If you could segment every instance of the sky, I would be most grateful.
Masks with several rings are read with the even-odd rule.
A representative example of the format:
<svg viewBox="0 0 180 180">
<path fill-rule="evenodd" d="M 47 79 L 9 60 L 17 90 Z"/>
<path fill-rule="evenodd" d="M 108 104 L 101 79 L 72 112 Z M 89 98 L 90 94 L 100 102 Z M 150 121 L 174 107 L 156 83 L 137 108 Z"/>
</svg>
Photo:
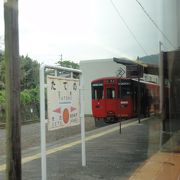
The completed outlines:
<svg viewBox="0 0 180 180">
<path fill-rule="evenodd" d="M 112 5 L 111 0 L 19 0 L 19 39 L 20 55 L 27 55 L 33 59 L 45 64 L 53 64 L 60 60 L 61 54 L 63 59 L 73 61 L 78 63 L 81 60 L 88 60 L 109 58 L 116 57 L 124 57 L 132 59 L 132 60 L 137 58 L 137 56 L 144 56 L 158 53 L 158 42 L 159 34 L 157 30 L 145 15 L 141 8 L 135 0 L 112 0 L 113 4 L 115 5 L 116 9 Z M 140 0 L 141 3 L 154 20 L 158 23 L 159 21 L 158 17 L 159 9 L 157 0 Z M 0 0 L 0 34 L 1 40 L 4 34 L 3 0 Z M 133 37 L 120 17 L 121 16 L 135 37 L 136 41 Z"/>
</svg>

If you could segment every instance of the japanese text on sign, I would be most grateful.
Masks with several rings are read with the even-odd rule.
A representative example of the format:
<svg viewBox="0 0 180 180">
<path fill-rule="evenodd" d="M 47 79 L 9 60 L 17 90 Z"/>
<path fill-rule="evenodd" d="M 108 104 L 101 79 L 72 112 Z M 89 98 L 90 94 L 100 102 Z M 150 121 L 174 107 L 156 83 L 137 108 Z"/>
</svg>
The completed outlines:
<svg viewBox="0 0 180 180">
<path fill-rule="evenodd" d="M 70 79 L 61 77 L 47 76 L 47 83 L 48 87 L 47 88 L 48 108 L 48 130 L 53 130 L 66 127 L 69 126 L 74 126 L 80 124 L 79 109 L 79 103 L 80 105 L 79 98 L 79 80 L 77 79 Z"/>
</svg>

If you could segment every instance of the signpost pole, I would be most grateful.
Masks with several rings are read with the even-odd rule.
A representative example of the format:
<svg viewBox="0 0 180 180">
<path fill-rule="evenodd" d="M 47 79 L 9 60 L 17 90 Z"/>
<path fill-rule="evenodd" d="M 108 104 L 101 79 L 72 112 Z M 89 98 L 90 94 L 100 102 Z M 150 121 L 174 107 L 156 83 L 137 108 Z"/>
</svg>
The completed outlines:
<svg viewBox="0 0 180 180">
<path fill-rule="evenodd" d="M 46 125 L 45 118 L 45 92 L 44 77 L 44 73 L 45 67 L 43 64 L 40 68 L 40 118 L 41 134 L 41 170 L 42 180 L 46 180 L 47 179 L 46 162 L 46 128 L 45 123 Z"/>
<path fill-rule="evenodd" d="M 85 151 L 86 153 L 85 146 L 85 127 L 84 112 L 83 93 L 83 76 L 81 72 L 80 77 L 80 111 L 81 127 L 81 135 L 82 151 L 82 166 L 85 167 L 86 165 L 86 155 Z"/>
</svg>

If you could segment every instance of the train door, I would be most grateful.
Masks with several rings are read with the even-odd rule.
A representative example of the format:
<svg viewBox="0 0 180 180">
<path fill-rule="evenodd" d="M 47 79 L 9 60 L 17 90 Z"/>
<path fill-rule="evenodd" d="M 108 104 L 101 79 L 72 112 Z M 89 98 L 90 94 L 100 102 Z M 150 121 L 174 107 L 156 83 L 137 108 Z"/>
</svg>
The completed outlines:
<svg viewBox="0 0 180 180">
<path fill-rule="evenodd" d="M 106 105 L 105 103 L 106 108 L 107 118 L 112 118 L 112 120 L 115 120 L 115 118 L 117 115 L 117 85 L 116 80 L 107 80 L 107 81 L 104 87 L 105 87 L 105 96 L 106 100 L 105 101 Z"/>
<path fill-rule="evenodd" d="M 129 118 L 133 116 L 133 108 L 132 93 L 132 89 L 131 80 L 125 79 L 120 79 L 118 83 L 119 91 L 118 95 L 120 100 L 119 99 L 118 106 L 119 116 L 127 118 Z"/>
<path fill-rule="evenodd" d="M 93 82 L 91 86 L 92 86 L 92 112 L 94 117 L 97 118 L 104 118 L 106 115 L 105 108 L 104 93 L 104 88 L 103 81 L 98 81 L 100 82 Z"/>
</svg>

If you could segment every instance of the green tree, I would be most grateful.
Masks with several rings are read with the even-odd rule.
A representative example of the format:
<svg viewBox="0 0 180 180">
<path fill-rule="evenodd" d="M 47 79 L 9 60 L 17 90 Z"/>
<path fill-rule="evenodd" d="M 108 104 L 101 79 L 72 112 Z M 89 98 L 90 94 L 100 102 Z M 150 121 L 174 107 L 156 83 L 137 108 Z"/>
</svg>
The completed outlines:
<svg viewBox="0 0 180 180">
<path fill-rule="evenodd" d="M 59 61 L 55 64 L 62 66 L 62 67 L 66 67 L 75 69 L 79 69 L 79 64 L 72 61 L 67 60 L 61 61 L 62 60 Z"/>
<path fill-rule="evenodd" d="M 4 90 L 1 90 L 0 93 L 0 105 L 4 105 L 5 101 L 5 94 Z"/>
<path fill-rule="evenodd" d="M 32 89 L 26 89 L 21 92 L 20 101 L 21 99 L 21 113 L 22 121 L 34 120 L 38 120 L 39 118 L 39 88 L 34 88 Z"/>
<path fill-rule="evenodd" d="M 21 104 L 21 108 L 22 120 L 24 121 L 32 119 L 38 119 L 39 115 L 39 88 L 38 90 L 39 84 L 39 64 L 38 62 L 31 59 L 30 57 L 26 56 L 22 56 L 19 58 L 20 62 L 20 68 L 21 74 L 20 72 L 21 84 L 21 98 L 20 96 Z M 4 91 L 5 85 L 5 60 L 3 52 L 0 52 L 0 121 L 3 122 L 5 121 L 5 89 Z"/>
<path fill-rule="evenodd" d="M 20 68 L 21 74 L 20 72 L 21 86 L 21 90 L 35 88 L 39 86 L 39 66 L 40 66 L 38 62 L 34 60 L 27 56 L 21 56 L 20 59 Z M 0 53 L 0 90 L 4 89 L 5 83 L 5 61 L 4 54 L 2 53 Z"/>
<path fill-rule="evenodd" d="M 21 56 L 20 58 L 21 74 L 21 88 L 22 90 L 26 89 L 30 89 L 35 88 L 38 86 L 39 86 L 39 66 L 40 66 L 38 62 L 34 60 L 33 61 L 30 57 L 26 56 Z"/>
</svg>

